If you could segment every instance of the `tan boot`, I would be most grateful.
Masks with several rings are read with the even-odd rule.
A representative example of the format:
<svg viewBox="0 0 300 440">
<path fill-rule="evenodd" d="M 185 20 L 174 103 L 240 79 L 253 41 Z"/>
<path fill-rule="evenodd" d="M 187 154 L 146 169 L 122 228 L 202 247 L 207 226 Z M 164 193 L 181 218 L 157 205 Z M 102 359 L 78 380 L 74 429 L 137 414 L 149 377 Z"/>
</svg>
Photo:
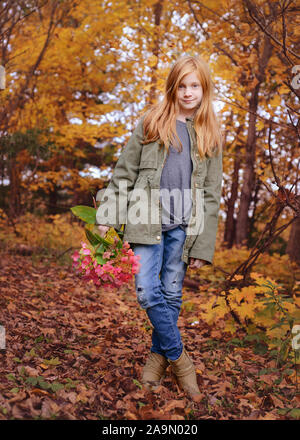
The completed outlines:
<svg viewBox="0 0 300 440">
<path fill-rule="evenodd" d="M 150 352 L 150 354 L 143 369 L 141 382 L 145 385 L 145 387 L 151 390 L 155 390 L 159 386 L 166 369 L 169 364 L 167 359 L 163 356 L 159 354 L 154 352 Z"/>
<path fill-rule="evenodd" d="M 198 400 L 201 395 L 200 391 L 198 387 L 195 369 L 194 365 L 184 347 L 181 356 L 176 360 L 169 360 L 173 372 L 176 376 L 178 383 L 189 396 Z"/>
</svg>

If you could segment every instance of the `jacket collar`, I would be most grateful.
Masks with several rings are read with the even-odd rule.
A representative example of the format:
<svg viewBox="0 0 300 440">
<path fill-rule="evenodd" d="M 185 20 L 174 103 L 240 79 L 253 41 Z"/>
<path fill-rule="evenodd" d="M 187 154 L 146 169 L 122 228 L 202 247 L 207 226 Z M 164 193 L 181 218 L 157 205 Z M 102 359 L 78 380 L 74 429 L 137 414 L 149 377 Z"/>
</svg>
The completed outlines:
<svg viewBox="0 0 300 440">
<path fill-rule="evenodd" d="M 186 121 L 191 121 L 193 124 L 194 120 L 194 117 L 186 117 L 186 119 L 185 117 Z"/>
</svg>

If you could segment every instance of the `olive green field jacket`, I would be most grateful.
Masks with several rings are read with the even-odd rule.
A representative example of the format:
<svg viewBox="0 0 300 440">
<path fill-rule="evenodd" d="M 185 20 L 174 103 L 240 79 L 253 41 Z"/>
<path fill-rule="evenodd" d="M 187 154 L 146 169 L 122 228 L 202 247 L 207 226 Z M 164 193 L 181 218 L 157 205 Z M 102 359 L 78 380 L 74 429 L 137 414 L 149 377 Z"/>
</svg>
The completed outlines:
<svg viewBox="0 0 300 440">
<path fill-rule="evenodd" d="M 157 244 L 161 242 L 162 233 L 161 222 L 161 204 L 159 198 L 160 182 L 162 170 L 167 156 L 167 150 L 157 141 L 143 145 L 140 141 L 144 140 L 143 126 L 144 115 L 139 121 L 128 142 L 122 151 L 115 166 L 112 178 L 106 188 L 98 191 L 96 199 L 100 204 L 96 214 L 97 224 L 112 226 L 118 231 L 124 230 L 123 240 L 130 243 L 149 244 Z M 222 162 L 222 152 L 211 157 L 200 158 L 197 148 L 195 131 L 192 118 L 186 118 L 186 122 L 191 144 L 191 156 L 193 167 L 191 178 L 192 209 L 186 236 L 182 252 L 182 260 L 189 265 L 189 257 L 206 260 L 207 264 L 212 264 L 214 254 L 221 196 L 223 167 Z M 138 222 L 139 215 L 144 217 L 148 220 Z M 147 197 L 138 197 L 141 193 Z"/>
</svg>

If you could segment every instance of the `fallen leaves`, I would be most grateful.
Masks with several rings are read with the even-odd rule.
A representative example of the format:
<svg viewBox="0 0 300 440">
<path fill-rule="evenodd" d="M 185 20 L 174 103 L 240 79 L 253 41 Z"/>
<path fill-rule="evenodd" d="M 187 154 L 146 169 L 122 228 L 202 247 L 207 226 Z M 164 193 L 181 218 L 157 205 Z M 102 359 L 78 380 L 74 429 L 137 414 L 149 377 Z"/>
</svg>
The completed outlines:
<svg viewBox="0 0 300 440">
<path fill-rule="evenodd" d="M 2 380 L 0 384 L 0 419 L 31 419 L 35 418 L 96 419 L 101 418 L 139 420 L 153 419 L 162 420 L 209 419 L 277 419 L 298 417 L 296 412 L 282 411 L 286 407 L 292 404 L 295 410 L 299 404 L 298 398 L 290 399 L 294 385 L 283 378 L 276 388 L 278 393 L 272 393 L 274 384 L 279 374 L 273 371 L 259 375 L 260 370 L 275 367 L 273 358 L 269 360 L 246 347 L 227 347 L 227 341 L 220 329 L 212 329 L 205 323 L 197 320 L 197 325 L 190 326 L 191 318 L 197 316 L 197 309 L 205 299 L 202 291 L 193 292 L 194 306 L 183 310 L 178 321 L 184 344 L 194 360 L 199 388 L 201 393 L 197 402 L 192 400 L 179 388 L 169 367 L 160 387 L 151 393 L 140 384 L 141 371 L 151 345 L 151 326 L 144 311 L 137 304 L 134 288 L 110 292 L 96 290 L 94 286 L 85 284 L 64 269 L 60 269 L 61 276 L 57 279 L 57 266 L 36 264 L 33 270 L 30 257 L 3 255 L 0 276 L 0 285 L 5 304 L 0 310 L 0 321 L 5 322 L 7 343 L 6 352 L 0 351 L 0 369 Z M 185 297 L 190 294 L 185 289 Z"/>
</svg>

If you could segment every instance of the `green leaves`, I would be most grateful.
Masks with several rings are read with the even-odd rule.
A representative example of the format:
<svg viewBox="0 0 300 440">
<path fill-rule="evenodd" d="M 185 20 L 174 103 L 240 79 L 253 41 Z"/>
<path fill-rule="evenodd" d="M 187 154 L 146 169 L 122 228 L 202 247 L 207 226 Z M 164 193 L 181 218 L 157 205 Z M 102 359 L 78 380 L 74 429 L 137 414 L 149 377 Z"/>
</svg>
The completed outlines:
<svg viewBox="0 0 300 440">
<path fill-rule="evenodd" d="M 96 222 L 96 209 L 88 206 L 81 205 L 77 205 L 77 206 L 70 208 L 73 214 L 78 217 L 85 222 L 89 224 L 95 224 Z"/>
<path fill-rule="evenodd" d="M 13 388 L 9 391 L 15 394 L 17 394 L 19 392 L 19 388 L 15 387 L 16 388 Z"/>
<path fill-rule="evenodd" d="M 107 248 L 111 243 L 110 242 L 106 240 L 98 234 L 91 231 L 90 228 L 86 227 L 85 230 L 86 236 L 88 240 L 94 247 L 98 245 L 100 243 L 104 244 Z"/>
<path fill-rule="evenodd" d="M 95 249 L 96 253 L 98 256 L 107 250 L 107 249 L 112 243 L 112 241 L 105 240 L 105 239 L 95 232 L 94 233 L 93 228 L 96 223 L 96 209 L 88 206 L 80 205 L 71 208 L 72 213 L 82 220 L 86 223 L 85 230 L 86 237 L 89 242 Z M 98 262 L 100 264 L 104 264 L 106 260 L 100 258 Z M 120 239 L 120 244 L 118 247 L 122 247 L 122 243 Z M 101 243 L 101 245 L 98 249 L 97 246 Z"/>
<path fill-rule="evenodd" d="M 51 360 L 43 359 L 43 362 L 44 364 L 53 366 L 60 365 L 61 363 L 61 362 L 58 357 L 54 358 L 49 359 Z"/>
<path fill-rule="evenodd" d="M 278 414 L 283 415 L 287 415 L 295 419 L 300 419 L 300 409 L 298 408 L 292 408 L 294 409 L 286 408 L 281 408 L 277 410 Z"/>
<path fill-rule="evenodd" d="M 19 377 L 16 378 L 12 373 L 7 374 L 7 378 L 11 381 L 15 383 L 15 385 L 21 385 L 18 387 L 16 386 L 10 390 L 13 393 L 17 394 L 24 385 L 24 384 L 29 385 L 34 387 L 38 387 L 44 390 L 48 390 L 54 393 L 59 390 L 64 388 L 65 385 L 55 381 L 51 383 L 45 380 L 45 377 L 41 376 L 32 376 L 26 377 L 25 369 L 22 366 Z M 62 363 L 56 358 L 52 358 L 49 360 L 45 359 L 42 361 L 46 364 L 56 366 Z"/>
<path fill-rule="evenodd" d="M 6 377 L 10 380 L 14 382 L 16 382 L 16 380 L 15 376 L 11 373 L 7 374 Z"/>
<path fill-rule="evenodd" d="M 142 389 L 142 385 L 138 380 L 134 379 L 133 378 L 133 383 L 138 387 L 141 389 Z"/>
<path fill-rule="evenodd" d="M 255 345 L 253 350 L 255 354 L 262 355 L 266 354 L 268 351 L 268 345 L 266 343 L 262 342 L 257 342 Z"/>
<path fill-rule="evenodd" d="M 48 383 L 50 382 L 45 381 L 44 377 L 42 376 L 38 376 L 36 377 L 28 377 L 26 380 L 26 384 L 28 384 L 34 386 L 38 386 L 42 389 L 47 390 L 49 390 L 55 393 L 56 392 L 59 390 L 64 388 L 64 385 L 58 382 Z"/>
<path fill-rule="evenodd" d="M 107 260 L 102 257 L 102 254 L 96 254 L 96 257 L 95 257 L 98 264 L 103 265 L 105 264 Z"/>
<path fill-rule="evenodd" d="M 39 355 L 35 352 L 35 348 L 32 348 L 29 352 L 27 351 L 25 352 L 25 356 L 30 357 L 36 357 Z"/>
</svg>

